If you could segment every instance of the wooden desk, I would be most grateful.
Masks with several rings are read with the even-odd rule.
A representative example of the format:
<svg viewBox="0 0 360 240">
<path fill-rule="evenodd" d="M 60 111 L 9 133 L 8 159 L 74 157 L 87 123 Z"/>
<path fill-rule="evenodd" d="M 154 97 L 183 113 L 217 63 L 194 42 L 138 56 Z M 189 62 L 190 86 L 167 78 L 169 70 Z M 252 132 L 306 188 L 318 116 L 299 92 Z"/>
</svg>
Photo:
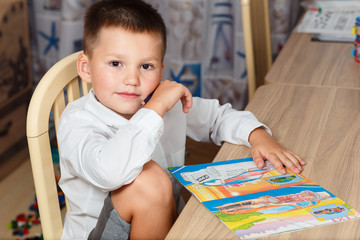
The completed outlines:
<svg viewBox="0 0 360 240">
<path fill-rule="evenodd" d="M 270 70 L 265 78 L 265 83 L 275 83 L 294 84 L 316 86 L 328 86 L 352 88 L 360 88 L 360 63 L 357 63 L 351 55 L 351 51 L 354 47 L 352 43 L 340 43 L 318 42 L 311 41 L 312 34 L 298 33 L 292 33 Z"/>
<path fill-rule="evenodd" d="M 360 178 L 360 149 L 359 145 L 360 139 L 360 90 L 355 89 L 316 87 L 273 84 L 260 87 L 246 109 L 253 112 L 260 120 L 271 128 L 274 138 L 286 147 L 300 155 L 307 162 L 303 174 L 340 198 L 356 209 L 360 211 L 360 190 L 359 186 Z M 235 235 L 201 204 L 192 196 L 168 235 L 167 239 L 238 239 Z M 332 224 L 264 238 L 265 239 L 355 239 L 360 237 L 360 220 L 353 220 L 342 223 Z M 251 155 L 248 148 L 225 143 L 216 156 L 214 161 L 248 157 Z"/>
</svg>

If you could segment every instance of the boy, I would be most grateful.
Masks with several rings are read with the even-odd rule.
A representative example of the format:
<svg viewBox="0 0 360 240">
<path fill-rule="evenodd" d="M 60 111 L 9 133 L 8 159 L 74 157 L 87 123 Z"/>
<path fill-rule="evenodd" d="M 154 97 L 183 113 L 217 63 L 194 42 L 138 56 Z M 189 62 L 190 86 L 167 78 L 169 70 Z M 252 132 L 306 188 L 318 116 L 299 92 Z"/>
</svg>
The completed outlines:
<svg viewBox="0 0 360 240">
<path fill-rule="evenodd" d="M 187 88 L 173 81 L 161 81 L 164 65 L 164 58 L 166 47 L 166 28 L 160 15 L 149 5 L 140 0 L 102 0 L 90 6 L 85 16 L 84 37 L 84 53 L 78 57 L 77 66 L 79 75 L 83 81 L 92 83 L 93 87 L 89 94 L 69 104 L 61 116 L 58 132 L 58 139 L 61 156 L 61 176 L 60 185 L 69 201 L 70 207 L 65 219 L 63 239 L 125 239 L 129 238 L 150 239 L 164 238 L 177 217 L 177 205 L 181 187 L 169 177 L 165 168 L 184 164 L 185 142 L 187 136 L 199 141 L 213 141 L 218 144 L 224 141 L 251 146 L 253 159 L 259 168 L 263 167 L 265 158 L 281 171 L 285 171 L 283 165 L 295 172 L 300 172 L 305 162 L 296 155 L 276 143 L 269 134 L 267 127 L 262 124 L 249 112 L 232 110 L 229 104 L 220 106 L 217 100 L 207 100 L 193 97 Z"/>
</svg>

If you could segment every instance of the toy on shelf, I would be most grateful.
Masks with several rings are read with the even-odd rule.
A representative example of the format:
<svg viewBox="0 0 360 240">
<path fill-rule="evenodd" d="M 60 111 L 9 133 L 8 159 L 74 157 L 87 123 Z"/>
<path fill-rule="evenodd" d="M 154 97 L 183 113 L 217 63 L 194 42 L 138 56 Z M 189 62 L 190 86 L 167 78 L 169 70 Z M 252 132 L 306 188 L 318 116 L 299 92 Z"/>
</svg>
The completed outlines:
<svg viewBox="0 0 360 240">
<path fill-rule="evenodd" d="M 356 61 L 360 63 L 360 16 L 356 18 L 355 26 L 353 28 L 353 34 L 355 35 L 354 48 L 352 51 L 352 56 L 354 56 Z"/>
</svg>

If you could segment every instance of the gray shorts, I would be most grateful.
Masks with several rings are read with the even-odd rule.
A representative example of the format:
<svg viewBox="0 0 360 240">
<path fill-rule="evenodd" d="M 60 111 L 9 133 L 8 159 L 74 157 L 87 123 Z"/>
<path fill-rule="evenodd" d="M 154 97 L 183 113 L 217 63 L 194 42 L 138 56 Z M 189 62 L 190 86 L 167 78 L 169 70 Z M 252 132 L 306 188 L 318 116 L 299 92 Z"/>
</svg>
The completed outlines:
<svg viewBox="0 0 360 240">
<path fill-rule="evenodd" d="M 130 235 L 131 224 L 122 219 L 118 214 L 113 205 L 111 199 L 110 194 L 104 199 L 104 205 L 101 212 L 96 225 L 94 229 L 89 233 L 88 239 L 95 240 L 103 239 L 104 240 L 125 239 L 129 239 Z"/>
</svg>

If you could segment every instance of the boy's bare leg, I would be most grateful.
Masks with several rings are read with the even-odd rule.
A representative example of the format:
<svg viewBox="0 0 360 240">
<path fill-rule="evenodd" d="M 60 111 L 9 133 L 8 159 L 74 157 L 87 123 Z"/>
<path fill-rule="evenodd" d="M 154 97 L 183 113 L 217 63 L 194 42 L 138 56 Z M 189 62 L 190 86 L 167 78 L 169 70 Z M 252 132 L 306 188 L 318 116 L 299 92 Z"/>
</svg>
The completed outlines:
<svg viewBox="0 0 360 240">
<path fill-rule="evenodd" d="M 177 212 L 175 200 L 173 194 L 171 181 L 166 173 L 158 164 L 153 161 L 150 161 L 145 164 L 142 172 L 131 184 L 124 186 L 117 190 L 111 192 L 111 197 L 114 207 L 122 218 L 129 223 L 131 222 L 131 228 L 130 239 L 164 239 L 169 231 L 177 216 Z"/>
</svg>

